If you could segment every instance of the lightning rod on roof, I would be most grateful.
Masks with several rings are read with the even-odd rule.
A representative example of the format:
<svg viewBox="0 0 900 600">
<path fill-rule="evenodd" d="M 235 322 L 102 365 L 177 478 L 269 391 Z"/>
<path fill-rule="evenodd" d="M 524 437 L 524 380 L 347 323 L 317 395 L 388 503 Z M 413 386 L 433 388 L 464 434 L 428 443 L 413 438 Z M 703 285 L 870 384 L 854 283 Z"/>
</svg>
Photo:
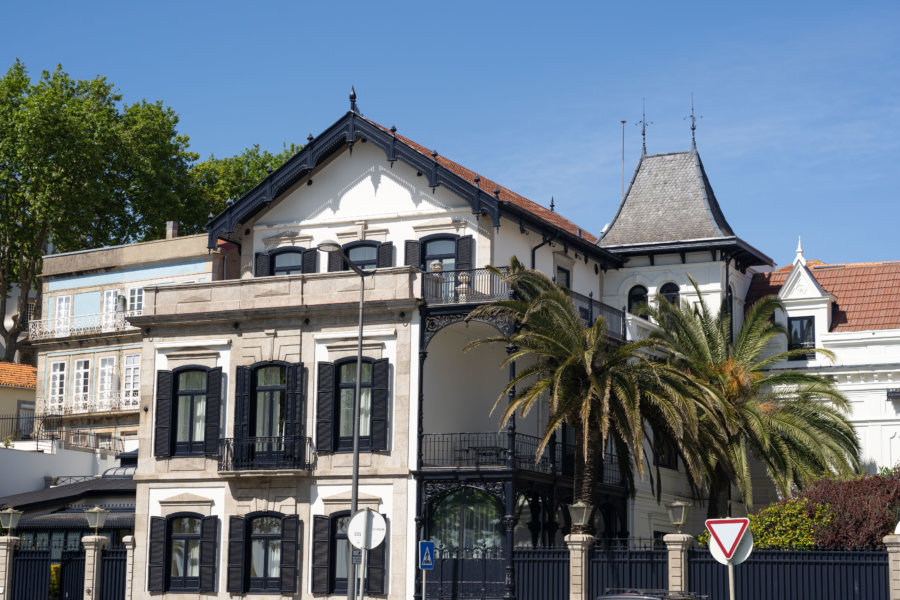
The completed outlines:
<svg viewBox="0 0 900 600">
<path fill-rule="evenodd" d="M 349 96 L 350 104 L 350 110 L 353 112 L 358 112 L 358 108 L 356 102 L 357 97 L 354 86 L 351 86 L 351 91 Z"/>
<path fill-rule="evenodd" d="M 646 104 L 645 97 L 642 101 L 642 118 L 636 125 L 641 125 L 642 145 L 642 156 L 646 156 L 646 127 L 653 124 L 653 122 L 646 122 Z"/>
<path fill-rule="evenodd" d="M 695 138 L 696 124 L 697 119 L 703 118 L 701 116 L 695 116 L 693 93 L 691 93 L 691 113 L 689 117 L 685 117 L 685 119 L 690 119 L 691 123 L 692 150 L 696 150 L 696 142 Z"/>
<path fill-rule="evenodd" d="M 622 131 L 622 170 L 621 179 L 622 199 L 624 199 L 624 189 L 625 167 L 625 127 L 626 121 L 621 119 Z"/>
</svg>

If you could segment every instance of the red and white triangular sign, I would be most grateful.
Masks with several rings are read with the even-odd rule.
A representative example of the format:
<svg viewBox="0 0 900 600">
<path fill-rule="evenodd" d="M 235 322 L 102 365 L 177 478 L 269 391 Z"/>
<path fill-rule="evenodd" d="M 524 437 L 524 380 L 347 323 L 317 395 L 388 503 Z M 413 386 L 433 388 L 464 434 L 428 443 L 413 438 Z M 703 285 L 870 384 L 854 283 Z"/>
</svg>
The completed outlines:
<svg viewBox="0 0 900 600">
<path fill-rule="evenodd" d="M 745 518 L 729 518 L 727 519 L 710 519 L 705 522 L 707 528 L 711 533 L 710 544 L 716 543 L 720 548 L 726 559 L 731 559 L 749 525 L 749 519 Z"/>
</svg>

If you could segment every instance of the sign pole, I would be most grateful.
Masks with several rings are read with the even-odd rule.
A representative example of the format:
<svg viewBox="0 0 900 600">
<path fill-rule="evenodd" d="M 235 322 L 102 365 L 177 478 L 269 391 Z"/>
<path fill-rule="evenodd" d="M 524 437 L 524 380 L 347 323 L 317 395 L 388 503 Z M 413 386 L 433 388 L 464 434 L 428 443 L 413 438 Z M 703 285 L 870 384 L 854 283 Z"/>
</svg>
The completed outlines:
<svg viewBox="0 0 900 600">
<path fill-rule="evenodd" d="M 730 600 L 735 600 L 735 595 L 734 572 L 734 564 L 729 562 L 728 567 L 729 593 Z"/>
<path fill-rule="evenodd" d="M 427 570 L 423 570 L 421 571 L 422 575 L 422 600 L 426 600 L 426 578 Z"/>
</svg>

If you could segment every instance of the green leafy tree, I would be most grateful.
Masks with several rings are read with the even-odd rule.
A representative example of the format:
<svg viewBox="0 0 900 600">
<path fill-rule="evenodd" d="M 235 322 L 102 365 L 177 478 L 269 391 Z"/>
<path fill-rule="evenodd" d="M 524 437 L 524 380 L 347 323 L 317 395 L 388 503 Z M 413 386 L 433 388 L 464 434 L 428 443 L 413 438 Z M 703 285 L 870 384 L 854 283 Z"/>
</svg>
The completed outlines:
<svg viewBox="0 0 900 600">
<path fill-rule="evenodd" d="M 516 323 L 515 331 L 506 336 L 494 336 L 475 341 L 466 348 L 488 343 L 500 343 L 514 347 L 503 363 L 517 361 L 522 366 L 500 395 L 493 409 L 501 408 L 515 386 L 516 396 L 502 409 L 501 424 L 505 424 L 517 412 L 525 414 L 545 401 L 549 408 L 549 417 L 537 454 L 541 455 L 555 432 L 565 423 L 575 429 L 577 446 L 574 477 L 574 500 L 592 505 L 596 479 L 607 442 L 613 447 L 619 459 L 620 473 L 633 494 L 636 474 L 644 474 L 644 442 L 651 427 L 666 433 L 680 445 L 683 439 L 692 437 L 698 423 L 694 397 L 700 396 L 683 375 L 665 363 L 649 360 L 650 353 L 661 350 L 660 342 L 652 340 L 625 343 L 609 338 L 604 319 L 599 317 L 591 326 L 585 325 L 567 290 L 539 272 L 526 269 L 513 257 L 508 274 L 502 275 L 515 293 L 514 299 L 498 301 L 478 308 L 472 314 L 505 314 Z M 691 468 L 688 472 L 698 475 L 698 470 Z"/>
<path fill-rule="evenodd" d="M 13 360 L 30 293 L 37 289 L 36 307 L 40 307 L 40 289 L 35 287 L 42 255 L 51 249 L 62 252 L 135 241 L 161 236 L 166 220 L 189 221 L 196 210 L 190 203 L 189 165 L 197 157 L 188 151 L 188 138 L 177 133 L 178 115 L 160 102 L 143 101 L 125 106 L 111 83 L 99 76 L 89 80 L 73 80 L 59 67 L 32 82 L 23 63 L 17 60 L 0 80 L 0 314 L 5 314 L 11 290 L 18 286 L 19 298 L 11 328 L 0 325 L 0 333 L 6 345 L 5 360 Z"/>
<path fill-rule="evenodd" d="M 766 297 L 756 302 L 746 314 L 741 330 L 733 341 L 731 316 L 723 309 L 714 315 L 703 300 L 696 282 L 692 280 L 699 302 L 693 306 L 684 300 L 677 306 L 659 296 L 656 308 L 645 308 L 663 328 L 652 336 L 664 343 L 669 350 L 668 363 L 702 383 L 709 396 L 711 411 L 701 411 L 696 447 L 690 452 L 701 458 L 709 490 L 708 517 L 726 515 L 728 486 L 733 482 L 737 484 L 747 505 L 752 507 L 751 456 L 761 460 L 769 477 L 783 496 L 789 496 L 795 488 L 802 488 L 812 480 L 830 475 L 851 476 L 860 471 L 859 444 L 854 428 L 845 415 L 849 403 L 831 380 L 817 375 L 789 370 L 767 370 L 778 362 L 808 353 L 807 349 L 770 354 L 766 350 L 770 342 L 787 335 L 784 328 L 774 322 L 773 315 L 784 307 L 776 297 Z M 816 349 L 819 353 L 831 357 L 828 351 Z"/>
<path fill-rule="evenodd" d="M 756 514 L 747 515 L 750 521 L 749 528 L 754 540 L 754 547 L 758 549 L 809 550 L 819 547 L 820 532 L 830 527 L 835 519 L 835 514 L 829 505 L 811 503 L 806 497 L 786 499 L 762 509 Z M 702 545 L 708 545 L 709 531 L 705 529 L 697 538 Z"/>
</svg>

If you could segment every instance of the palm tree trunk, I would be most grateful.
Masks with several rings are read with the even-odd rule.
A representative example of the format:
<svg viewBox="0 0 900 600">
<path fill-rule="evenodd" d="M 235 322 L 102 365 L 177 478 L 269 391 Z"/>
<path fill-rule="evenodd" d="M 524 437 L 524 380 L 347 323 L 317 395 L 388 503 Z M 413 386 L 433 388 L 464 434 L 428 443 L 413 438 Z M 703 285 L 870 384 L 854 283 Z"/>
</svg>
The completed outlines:
<svg viewBox="0 0 900 600">
<path fill-rule="evenodd" d="M 599 453 L 599 443 L 593 430 L 589 430 L 587 440 L 582 434 L 582 429 L 580 423 L 576 427 L 576 452 L 574 468 L 574 480 L 573 503 L 581 502 L 594 507 L 594 492 L 596 483 Z M 589 532 L 592 526 L 588 525 L 583 532 Z M 573 527 L 573 532 L 582 532 L 575 530 L 579 528 Z"/>
</svg>

